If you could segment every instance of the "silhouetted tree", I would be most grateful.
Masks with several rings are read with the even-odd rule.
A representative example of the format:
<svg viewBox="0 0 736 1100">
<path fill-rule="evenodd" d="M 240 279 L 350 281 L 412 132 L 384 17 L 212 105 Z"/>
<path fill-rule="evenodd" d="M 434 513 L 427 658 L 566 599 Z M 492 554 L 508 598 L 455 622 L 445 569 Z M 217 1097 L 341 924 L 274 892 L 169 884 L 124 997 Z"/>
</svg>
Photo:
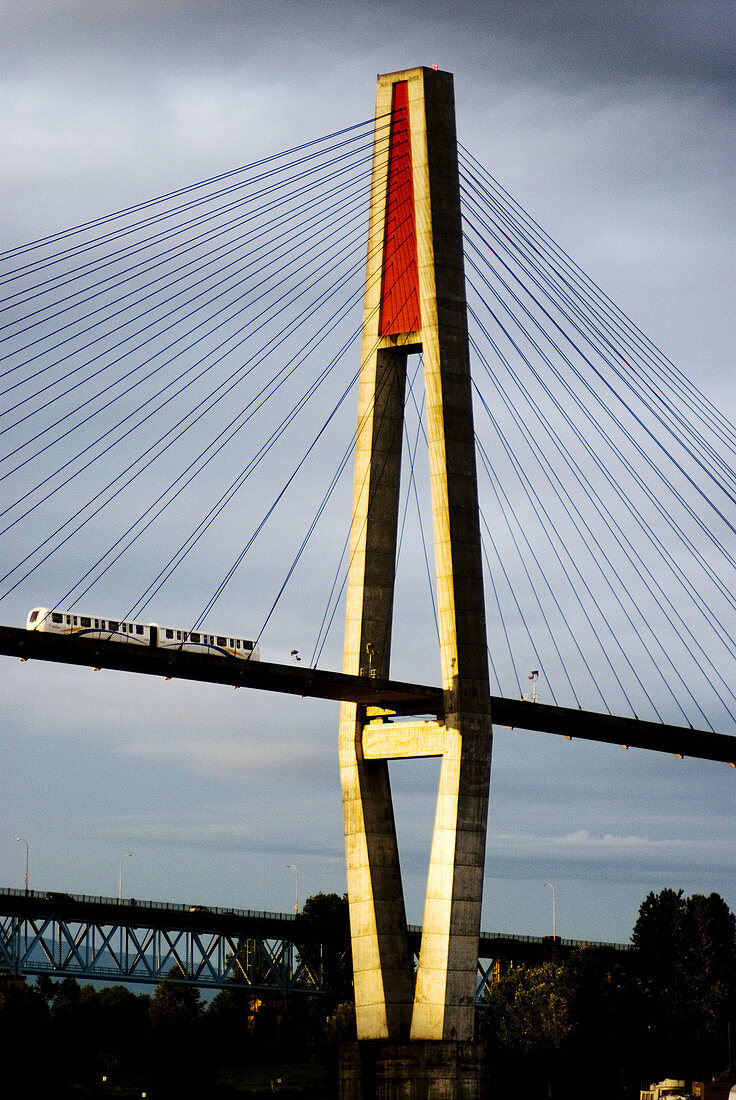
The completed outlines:
<svg viewBox="0 0 736 1100">
<path fill-rule="evenodd" d="M 51 1036 L 50 1052 L 52 1063 L 60 1081 L 69 1083 L 96 1078 L 101 1069 L 100 1052 L 101 1039 L 99 1014 L 97 1008 L 97 993 L 91 984 L 80 985 L 73 977 L 66 977 L 55 988 L 50 1014 Z"/>
<path fill-rule="evenodd" d="M 121 1072 L 146 1065 L 148 1055 L 150 996 L 137 993 L 120 984 L 102 988 L 97 994 L 96 1001 L 101 1069 L 108 1074 Z"/>
<path fill-rule="evenodd" d="M 353 996 L 353 981 L 348 902 L 346 895 L 319 893 L 308 898 L 297 918 L 297 928 L 295 936 L 301 957 L 314 975 L 318 977 L 322 989 L 329 994 L 330 1002 L 327 1010 L 332 1011 L 337 1004 L 351 1000 Z"/>
<path fill-rule="evenodd" d="M 708 896 L 694 894 L 687 900 L 682 932 L 684 947 L 682 962 L 684 981 L 690 995 L 693 1012 L 699 1022 L 696 1028 L 696 1037 L 706 1043 L 718 1043 L 725 1033 L 725 1024 L 736 1013 L 736 918 L 719 894 L 712 893 Z"/>
<path fill-rule="evenodd" d="M 689 1077 L 708 1077 L 726 1065 L 728 1022 L 736 1016 L 736 919 L 719 894 L 683 896 L 683 892 L 666 889 L 657 894 L 651 892 L 642 904 L 632 937 L 638 956 L 639 976 L 653 1055 L 658 1072 Z"/>
<path fill-rule="evenodd" d="M 629 958 L 622 959 L 594 948 L 584 948 L 573 953 L 564 965 L 571 1027 L 561 1044 L 557 1094 L 569 1100 L 588 1100 L 593 1082 L 598 1100 L 615 1100 L 628 1095 L 638 1096 L 639 1077 L 647 1068 L 641 1042 L 642 1030 L 642 999 Z"/>
<path fill-rule="evenodd" d="M 159 1037 L 170 1031 L 178 1030 L 182 1033 L 193 1028 L 200 1019 L 203 1009 L 200 992 L 197 986 L 188 984 L 182 980 L 184 976 L 180 968 L 175 966 L 169 973 L 167 977 L 158 983 L 150 1005 L 149 1017 L 152 1029 Z"/>
<path fill-rule="evenodd" d="M 50 1095 L 49 1088 L 55 1081 L 47 1058 L 39 1058 L 39 1051 L 48 1049 L 50 1031 L 48 1003 L 44 994 L 24 980 L 0 974 L 0 1033 L 2 1037 L 4 1090 L 8 1096 L 35 1096 Z"/>
<path fill-rule="evenodd" d="M 564 964 L 545 963 L 538 966 L 518 966 L 513 968 L 493 986 L 488 997 L 485 1024 L 486 1034 L 498 1052 L 526 1058 L 536 1058 L 557 1051 L 573 1025 L 570 990 L 567 973 Z"/>
<path fill-rule="evenodd" d="M 165 980 L 159 982 L 150 1003 L 149 1016 L 151 1043 L 151 1067 L 154 1090 L 157 1096 L 182 1099 L 201 1095 L 212 1067 L 209 1054 L 202 1041 L 203 1033 L 202 1022 L 203 1008 L 199 989 L 180 980 L 183 976 L 180 967 L 174 967 Z"/>
<path fill-rule="evenodd" d="M 524 1100 L 547 1100 L 549 1095 L 567 1100 L 588 1100 L 594 1081 L 598 1100 L 617 1100 L 628 1095 L 625 1083 L 636 1084 L 642 1069 L 637 1038 L 640 1031 L 640 992 L 630 967 L 599 950 L 585 947 L 559 963 L 515 967 L 492 986 L 479 1019 L 479 1032 L 487 1043 L 496 1092 L 502 1095 L 517 1092 L 522 1081 Z"/>
<path fill-rule="evenodd" d="M 262 1001 L 247 988 L 234 986 L 219 991 L 206 1009 L 204 1020 L 206 1038 L 213 1056 L 222 1065 L 234 1066 L 249 1064 L 258 1050 L 255 1038 L 255 1016 Z"/>
</svg>

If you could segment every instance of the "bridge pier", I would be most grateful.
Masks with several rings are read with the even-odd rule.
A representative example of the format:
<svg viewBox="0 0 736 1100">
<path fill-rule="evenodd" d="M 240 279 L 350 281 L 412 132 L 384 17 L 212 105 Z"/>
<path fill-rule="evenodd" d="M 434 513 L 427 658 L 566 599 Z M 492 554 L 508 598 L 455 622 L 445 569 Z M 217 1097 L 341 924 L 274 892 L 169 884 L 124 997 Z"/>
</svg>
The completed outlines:
<svg viewBox="0 0 736 1100">
<path fill-rule="evenodd" d="M 338 1073 L 341 1100 L 486 1100 L 490 1096 L 483 1044 L 476 1042 L 415 1040 L 406 1042 L 364 1041 L 341 1044 Z"/>
</svg>

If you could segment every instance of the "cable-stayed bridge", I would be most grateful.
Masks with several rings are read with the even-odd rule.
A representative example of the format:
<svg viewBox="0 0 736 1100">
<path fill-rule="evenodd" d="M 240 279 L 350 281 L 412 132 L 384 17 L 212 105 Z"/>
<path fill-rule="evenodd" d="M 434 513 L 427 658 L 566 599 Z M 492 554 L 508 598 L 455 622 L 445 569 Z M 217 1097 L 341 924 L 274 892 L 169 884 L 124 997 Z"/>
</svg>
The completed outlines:
<svg viewBox="0 0 736 1100">
<path fill-rule="evenodd" d="M 21 625 L 29 606 L 88 607 L 125 619 L 168 618 L 195 632 L 204 622 L 243 620 L 258 638 L 284 637 L 309 588 L 313 649 L 298 655 L 311 669 L 328 664 L 347 571 L 345 480 L 354 439 L 350 405 L 356 380 L 374 122 L 370 121 L 4 254 L 2 460 L 3 618 Z M 493 691 L 512 700 L 538 690 L 549 704 L 721 733 L 733 730 L 736 701 L 732 671 L 734 432 L 728 421 L 536 224 L 468 150 L 459 148 Z M 421 387 L 415 376 L 409 385 L 404 447 L 411 467 L 402 505 L 398 574 L 409 571 L 413 648 L 426 666 L 415 621 L 435 632 L 433 581 L 420 586 L 427 536 L 420 440 L 426 430 Z M 196 574 L 212 587 L 182 602 Z"/>
<path fill-rule="evenodd" d="M 345 193 L 362 175 L 361 126 L 290 152 L 288 189 L 278 193 L 281 158 L 249 167 L 255 203 L 224 246 L 209 250 L 243 200 L 237 172 L 113 216 L 114 229 L 98 221 L 16 251 L 8 275 L 19 309 L 8 359 L 9 442 L 7 479 L 20 478 L 0 536 L 38 530 L 0 581 L 8 599 L 111 514 L 121 533 L 97 546 L 61 596 L 32 612 L 28 627 L 63 635 L 63 649 L 31 644 L 22 632 L 4 631 L 9 652 L 90 663 L 264 687 L 341 699 L 340 755 L 358 1039 L 379 1041 L 372 1070 L 357 1053 L 344 1064 L 344 1096 L 359 1097 L 377 1072 L 397 1082 L 410 1038 L 417 1081 L 436 1080 L 438 1041 L 447 1045 L 455 1089 L 471 1062 L 475 1090 L 482 1090 L 483 1055 L 473 1041 L 476 966 L 488 807 L 491 731 L 505 713 L 533 728 L 735 762 L 731 632 L 734 515 L 733 428 L 504 192 L 456 142 L 451 74 L 418 69 L 380 76 L 372 131 L 367 241 L 343 219 L 365 214 L 365 190 Z M 439 756 L 441 769 L 418 964 L 411 969 L 388 761 Z M 323 576 L 326 549 L 337 559 L 308 665 L 318 669 L 345 591 L 344 676 L 287 674 L 275 665 L 242 676 L 224 660 L 254 665 L 291 587 L 299 607 L 308 577 Z M 204 538 L 229 533 L 221 518 L 236 497 L 248 520 L 233 557 L 197 616 L 168 627 L 141 616 L 172 580 L 180 587 Z M 429 578 L 425 620 L 412 591 L 407 634 L 423 660 L 436 638 L 442 692 L 391 680 L 390 651 L 397 644 L 409 515 L 416 511 L 415 550 L 422 553 Z M 267 595 L 257 636 L 213 633 L 208 616 L 245 569 Z M 135 576 L 139 569 L 153 576 L 126 611 L 76 611 L 75 604 L 122 569 Z M 348 538 L 322 525 L 354 447 L 356 470 Z M 328 442 L 358 376 L 342 365 L 360 336 L 358 431 L 337 447 Z M 151 535 L 188 511 L 196 523 L 172 553 L 151 549 Z M 421 500 L 430 488 L 435 573 L 430 569 Z M 277 566 L 297 511 L 304 511 L 303 537 Z M 353 326 L 351 276 L 362 272 L 362 321 Z M 226 477 L 212 496 L 204 488 L 219 463 Z M 214 189 L 203 227 L 199 186 Z M 91 468 L 103 475 L 95 492 L 83 487 Z M 182 251 L 179 238 L 195 221 L 198 230 Z M 38 527 L 48 510 L 61 509 L 48 528 Z M 204 668 L 212 655 L 223 661 L 218 673 Z M 540 678 L 553 706 L 539 705 Z M 189 431 L 206 423 L 203 446 Z M 313 186 L 318 174 L 327 186 L 319 200 Z"/>
</svg>

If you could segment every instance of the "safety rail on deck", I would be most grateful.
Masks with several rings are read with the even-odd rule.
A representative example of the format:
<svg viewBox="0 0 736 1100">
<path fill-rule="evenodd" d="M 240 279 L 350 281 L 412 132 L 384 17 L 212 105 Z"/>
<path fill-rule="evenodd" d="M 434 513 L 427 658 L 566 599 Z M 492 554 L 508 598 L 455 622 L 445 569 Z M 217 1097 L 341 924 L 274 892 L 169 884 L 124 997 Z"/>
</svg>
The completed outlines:
<svg viewBox="0 0 736 1100">
<path fill-rule="evenodd" d="M 102 894 L 73 894 L 66 890 L 18 890 L 11 887 L 0 887 L 0 898 L 28 898 L 37 901 L 61 901 L 97 905 L 127 905 L 141 910 L 152 909 L 170 911 L 174 913 L 212 913 L 218 916 L 239 916 L 254 917 L 258 920 L 296 921 L 296 913 L 280 913 L 256 909 L 227 909 L 220 905 L 201 905 L 194 902 L 189 903 L 172 901 L 142 901 L 138 898 L 107 898 Z"/>
<path fill-rule="evenodd" d="M 481 931 L 479 939 L 481 948 L 485 942 L 493 942 L 543 947 L 552 945 L 553 941 L 552 936 L 538 936 L 499 932 L 485 932 Z M 626 951 L 633 950 L 633 945 L 606 941 L 567 939 L 556 937 L 553 944 L 568 950 L 580 948 L 588 948 L 605 949 L 615 951 Z M 419 937 L 422 931 L 421 925 L 408 925 L 410 934 Z"/>
<path fill-rule="evenodd" d="M 0 887 L 0 898 L 5 897 L 26 898 L 44 902 L 53 901 L 71 903 L 133 907 L 142 910 L 151 909 L 172 912 L 210 914 L 222 916 L 232 916 L 267 920 L 296 921 L 296 914 L 271 911 L 249 910 L 192 903 L 165 902 L 132 898 L 122 898 L 81 894 L 73 894 L 67 891 L 42 891 Z"/>
<path fill-rule="evenodd" d="M 0 897 L 28 898 L 46 902 L 59 901 L 85 904 L 134 907 L 142 911 L 149 909 L 206 916 L 210 915 L 262 920 L 296 922 L 297 918 L 294 913 L 234 908 L 209 905 L 143 900 L 71 893 L 59 891 L 37 891 L 0 887 Z M 543 946 L 552 943 L 552 937 L 500 932 L 480 932 L 480 942 L 504 942 L 512 944 Z M 569 939 L 557 937 L 555 943 L 565 949 L 596 948 L 617 951 L 630 951 L 634 949 L 632 944 L 584 939 Z M 422 926 L 412 924 L 407 926 L 410 935 L 421 938 Z"/>
<path fill-rule="evenodd" d="M 617 951 L 629 951 L 634 949 L 632 944 L 607 941 L 568 939 L 555 937 L 554 943 L 566 949 L 586 948 L 607 949 Z M 542 945 L 553 943 L 552 937 L 526 936 L 508 933 L 493 932 L 488 934 L 482 932 L 480 937 L 481 941 L 485 940 L 492 941 L 504 941 Z"/>
</svg>

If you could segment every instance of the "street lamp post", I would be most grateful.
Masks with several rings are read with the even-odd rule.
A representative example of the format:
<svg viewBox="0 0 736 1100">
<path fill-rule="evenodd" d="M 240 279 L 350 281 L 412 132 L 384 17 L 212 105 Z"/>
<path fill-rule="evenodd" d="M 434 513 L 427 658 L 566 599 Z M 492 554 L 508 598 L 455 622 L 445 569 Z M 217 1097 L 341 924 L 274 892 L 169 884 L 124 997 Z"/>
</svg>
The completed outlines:
<svg viewBox="0 0 736 1100">
<path fill-rule="evenodd" d="M 299 875 L 297 866 L 289 862 L 286 867 L 293 869 L 295 873 L 295 906 L 294 904 L 295 913 L 299 913 Z"/>
<path fill-rule="evenodd" d="M 552 892 L 552 936 L 554 942 L 556 939 L 556 908 L 555 889 L 553 884 L 549 882 L 546 882 L 542 885 L 549 887 Z"/>
<path fill-rule="evenodd" d="M 16 840 L 25 844 L 26 851 L 25 872 L 25 893 L 29 894 L 29 848 L 28 841 L 22 837 L 17 837 Z"/>
<path fill-rule="evenodd" d="M 119 877 L 118 900 L 119 905 L 122 901 L 122 867 L 124 859 L 132 857 L 132 853 L 125 853 L 121 858 L 119 868 Z"/>
</svg>

